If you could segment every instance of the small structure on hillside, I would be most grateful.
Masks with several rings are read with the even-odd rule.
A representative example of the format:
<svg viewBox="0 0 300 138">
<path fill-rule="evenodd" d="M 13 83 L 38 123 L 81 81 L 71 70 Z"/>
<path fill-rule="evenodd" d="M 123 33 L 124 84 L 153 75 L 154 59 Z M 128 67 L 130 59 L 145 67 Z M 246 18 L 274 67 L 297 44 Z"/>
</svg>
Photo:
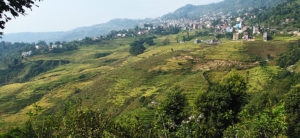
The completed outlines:
<svg viewBox="0 0 300 138">
<path fill-rule="evenodd" d="M 197 44 L 201 43 L 201 40 L 197 39 L 194 41 L 194 44 Z"/>
<path fill-rule="evenodd" d="M 36 49 L 40 49 L 39 45 L 36 45 L 35 47 Z"/>
<path fill-rule="evenodd" d="M 209 40 L 205 43 L 213 45 L 214 44 L 219 44 L 224 42 L 218 40 L 212 39 L 210 40 Z"/>
<path fill-rule="evenodd" d="M 157 102 L 153 101 L 150 103 L 150 105 L 155 107 L 159 104 Z"/>
<path fill-rule="evenodd" d="M 241 34 L 237 33 L 235 33 L 234 32 L 233 37 L 234 42 L 235 40 L 239 40 L 239 35 Z"/>
<path fill-rule="evenodd" d="M 233 32 L 233 28 L 231 27 L 227 27 L 226 30 L 226 32 Z"/>
<path fill-rule="evenodd" d="M 32 55 L 32 51 L 28 51 L 26 52 L 22 52 L 21 56 L 24 58 Z"/>
<path fill-rule="evenodd" d="M 259 29 L 259 27 L 255 26 L 253 26 L 253 34 L 260 34 Z"/>
<path fill-rule="evenodd" d="M 268 34 L 269 33 L 265 32 L 263 34 L 263 40 L 266 41 L 268 40 Z"/>
<path fill-rule="evenodd" d="M 300 36 L 300 32 L 299 31 L 295 31 L 293 32 L 294 36 Z"/>
<path fill-rule="evenodd" d="M 120 33 L 115 36 L 120 37 L 123 35 L 121 34 Z"/>
<path fill-rule="evenodd" d="M 248 32 L 245 32 L 243 36 L 244 41 L 245 40 L 248 40 L 249 39 L 249 35 Z"/>
</svg>

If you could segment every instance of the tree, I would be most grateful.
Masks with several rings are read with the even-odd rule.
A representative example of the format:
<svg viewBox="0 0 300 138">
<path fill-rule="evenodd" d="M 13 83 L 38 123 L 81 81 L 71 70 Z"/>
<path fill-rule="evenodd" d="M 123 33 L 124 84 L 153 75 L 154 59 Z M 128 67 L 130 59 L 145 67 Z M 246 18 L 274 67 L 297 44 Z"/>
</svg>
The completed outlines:
<svg viewBox="0 0 300 138">
<path fill-rule="evenodd" d="M 3 29 L 5 28 L 5 23 L 12 19 L 11 18 L 10 15 L 14 16 L 12 17 L 18 17 L 21 13 L 21 15 L 25 15 L 26 11 L 24 10 L 29 9 L 31 9 L 33 5 L 34 6 L 37 1 L 42 1 L 40 0 L 0 0 L 0 28 Z M 3 32 L 0 32 L 0 36 L 2 33 Z"/>
<path fill-rule="evenodd" d="M 129 54 L 136 55 L 134 56 L 144 53 L 145 49 L 146 49 L 143 44 L 145 42 L 138 40 L 137 40 L 130 44 L 131 47 L 129 52 L 131 53 Z"/>
<path fill-rule="evenodd" d="M 294 87 L 296 88 L 291 88 L 293 89 L 289 92 L 284 100 L 285 104 L 285 107 L 287 115 L 287 121 L 288 125 L 287 135 L 291 137 L 298 137 L 300 134 L 300 87 Z"/>
<path fill-rule="evenodd" d="M 237 122 L 238 120 L 238 114 L 241 110 L 241 108 L 245 103 L 246 90 L 247 86 L 246 82 L 244 78 L 238 74 L 234 72 L 232 72 L 224 78 L 222 82 L 211 87 L 209 91 L 198 96 L 195 102 L 195 106 L 198 113 L 204 116 L 199 125 L 197 137 L 222 137 L 224 130 L 229 126 Z"/>
<path fill-rule="evenodd" d="M 170 40 L 171 39 L 168 38 L 164 39 L 162 43 L 163 45 L 167 45 L 170 44 Z"/>
<path fill-rule="evenodd" d="M 185 97 L 181 92 L 178 87 L 174 87 L 176 88 L 171 89 L 167 96 L 163 101 L 158 107 L 157 114 L 156 127 L 160 132 L 162 136 L 163 134 L 165 138 L 166 137 L 171 134 L 169 133 L 175 132 L 178 127 L 182 122 L 185 116 L 184 116 L 183 112 L 185 107 L 187 103 L 187 101 Z"/>
<path fill-rule="evenodd" d="M 222 34 L 217 34 L 216 37 L 219 41 L 223 36 Z"/>
<path fill-rule="evenodd" d="M 281 105 L 270 109 L 266 109 L 254 115 L 250 115 L 245 112 L 242 112 L 241 115 L 244 119 L 245 118 L 242 122 L 229 127 L 227 129 L 224 133 L 225 138 L 226 137 L 266 137 L 264 138 L 278 137 L 284 135 L 286 128 L 287 124 L 285 120 L 286 120 L 285 110 L 283 105 Z M 295 135 L 298 136 L 300 135 Z"/>
</svg>

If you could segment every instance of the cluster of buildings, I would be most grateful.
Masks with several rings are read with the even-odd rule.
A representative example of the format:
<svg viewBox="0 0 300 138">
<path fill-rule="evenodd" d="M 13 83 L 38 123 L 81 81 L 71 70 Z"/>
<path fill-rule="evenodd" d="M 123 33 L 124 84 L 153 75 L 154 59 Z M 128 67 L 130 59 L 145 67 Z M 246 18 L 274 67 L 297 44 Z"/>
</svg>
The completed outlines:
<svg viewBox="0 0 300 138">
<path fill-rule="evenodd" d="M 61 44 L 58 45 L 54 44 L 50 44 L 52 45 L 44 46 L 35 45 L 35 49 L 38 50 L 42 48 L 43 47 L 44 47 L 48 48 L 49 51 L 52 51 L 54 49 L 63 48 L 63 45 Z M 33 51 L 31 49 L 30 51 L 26 51 L 21 53 L 22 58 L 28 57 L 33 55 Z"/>
</svg>

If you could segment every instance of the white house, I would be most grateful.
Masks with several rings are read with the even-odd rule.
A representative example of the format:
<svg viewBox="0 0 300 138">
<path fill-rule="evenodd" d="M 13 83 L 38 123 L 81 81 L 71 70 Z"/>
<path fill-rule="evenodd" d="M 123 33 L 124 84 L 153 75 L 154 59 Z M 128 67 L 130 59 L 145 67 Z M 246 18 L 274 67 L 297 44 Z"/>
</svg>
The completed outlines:
<svg viewBox="0 0 300 138">
<path fill-rule="evenodd" d="M 266 41 L 268 40 L 268 34 L 269 33 L 265 32 L 263 34 L 263 40 Z"/>
<path fill-rule="evenodd" d="M 23 57 L 31 56 L 32 55 L 32 51 L 28 51 L 26 52 L 22 52 L 21 56 L 22 54 L 22 58 Z"/>
</svg>

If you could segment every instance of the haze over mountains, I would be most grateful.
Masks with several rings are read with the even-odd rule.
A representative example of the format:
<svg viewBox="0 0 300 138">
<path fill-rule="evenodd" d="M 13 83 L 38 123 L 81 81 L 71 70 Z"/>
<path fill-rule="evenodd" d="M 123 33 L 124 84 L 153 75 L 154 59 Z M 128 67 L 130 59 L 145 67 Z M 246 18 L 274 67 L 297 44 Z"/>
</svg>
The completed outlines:
<svg viewBox="0 0 300 138">
<path fill-rule="evenodd" d="M 43 40 L 48 42 L 59 41 L 70 41 L 80 39 L 87 37 L 94 37 L 104 35 L 108 33 L 113 30 L 120 30 L 124 29 L 133 28 L 134 26 L 146 21 L 151 20 L 149 19 L 138 20 L 126 19 L 115 19 L 106 23 L 85 27 L 76 28 L 76 29 L 64 32 L 34 32 L 36 33 L 30 32 L 18 33 L 6 34 L 2 37 L 4 41 L 15 42 L 36 42 L 40 40 Z"/>
<path fill-rule="evenodd" d="M 115 19 L 105 23 L 92 26 L 77 28 L 76 29 L 64 32 L 34 32 L 36 33 L 29 32 L 19 33 L 5 34 L 2 40 L 12 42 L 38 42 L 39 40 L 43 40 L 48 42 L 59 41 L 70 41 L 75 40 L 82 39 L 86 37 L 95 37 L 108 34 L 111 30 L 119 30 L 132 28 L 140 24 L 154 21 L 155 19 L 139 19 L 141 20 L 133 19 Z M 179 9 L 172 13 L 167 14 L 156 19 L 167 20 L 174 20 L 182 18 L 192 18 L 194 19 L 205 15 L 220 14 L 220 13 L 225 14 L 235 14 L 240 10 L 246 8 L 272 7 L 276 5 L 281 2 L 285 1 L 287 0 L 254 0 L 250 1 L 236 0 L 225 0 L 225 1 L 217 3 L 206 5 L 187 5 Z"/>
</svg>

